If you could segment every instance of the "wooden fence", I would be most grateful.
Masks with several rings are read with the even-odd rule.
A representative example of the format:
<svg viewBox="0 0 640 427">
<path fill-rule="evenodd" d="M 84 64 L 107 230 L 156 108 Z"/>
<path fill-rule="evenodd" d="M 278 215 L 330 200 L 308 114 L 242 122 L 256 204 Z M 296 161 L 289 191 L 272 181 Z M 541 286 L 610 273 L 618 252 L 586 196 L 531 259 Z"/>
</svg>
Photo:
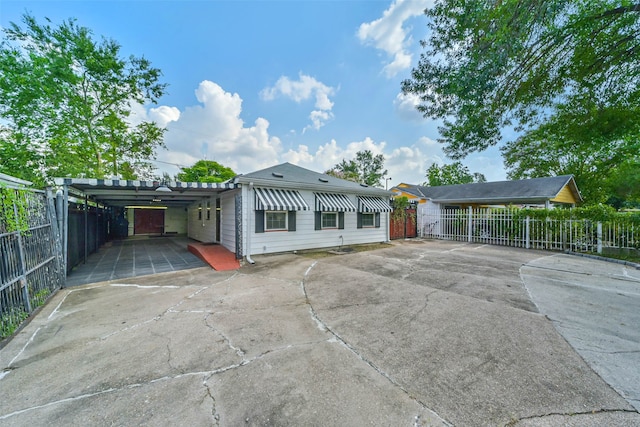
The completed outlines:
<svg viewBox="0 0 640 427">
<path fill-rule="evenodd" d="M 409 208 L 404 210 L 404 215 L 390 215 L 390 239 L 392 240 L 396 239 L 413 238 L 417 237 L 416 216 L 416 208 Z"/>
<path fill-rule="evenodd" d="M 417 218 L 420 237 L 537 249 L 569 251 L 586 253 L 637 252 L 640 247 L 639 227 L 624 221 L 597 222 L 585 219 L 537 219 L 516 215 L 516 211 L 509 209 L 458 209 L 424 210 L 419 213 Z"/>
</svg>

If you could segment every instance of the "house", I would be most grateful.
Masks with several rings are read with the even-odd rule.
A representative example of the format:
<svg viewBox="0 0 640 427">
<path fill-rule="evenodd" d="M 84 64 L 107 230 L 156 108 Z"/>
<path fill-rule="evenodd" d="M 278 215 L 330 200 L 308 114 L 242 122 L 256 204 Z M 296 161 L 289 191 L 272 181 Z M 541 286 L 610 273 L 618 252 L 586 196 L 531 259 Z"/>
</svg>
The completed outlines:
<svg viewBox="0 0 640 427">
<path fill-rule="evenodd" d="M 288 163 L 279 165 L 237 177 L 233 180 L 240 188 L 234 192 L 241 194 L 241 211 L 237 219 L 242 225 L 242 244 L 235 247 L 251 261 L 251 255 L 297 250 L 320 248 L 389 241 L 389 214 L 392 210 L 389 203 L 392 192 L 319 173 Z"/>
<path fill-rule="evenodd" d="M 245 257 L 251 262 L 251 255 L 389 241 L 389 202 L 392 192 L 337 178 L 285 163 L 237 177 L 225 183 L 197 183 L 71 178 L 56 178 L 54 182 L 59 190 L 60 205 L 69 207 L 62 220 L 65 256 L 69 253 L 79 253 L 79 259 L 98 249 L 96 243 L 104 243 L 104 235 L 111 237 L 185 235 L 202 243 L 217 243 L 234 253 L 238 259 Z M 81 241 L 92 242 L 92 246 L 70 247 Z"/>
<path fill-rule="evenodd" d="M 514 205 L 524 207 L 551 207 L 558 204 L 575 205 L 583 201 L 572 174 L 560 176 L 507 181 L 477 183 L 429 187 L 402 183 L 392 189 L 395 197 L 406 196 L 409 200 L 422 204 L 431 204 L 441 208 L 457 208 L 499 206 L 505 206 Z"/>
<path fill-rule="evenodd" d="M 452 211 L 460 209 L 470 209 L 490 207 L 505 207 L 509 206 L 526 207 L 543 207 L 550 208 L 556 205 L 575 205 L 583 201 L 572 174 L 563 176 L 536 178 L 520 180 L 453 185 L 429 187 L 402 183 L 392 189 L 395 197 L 407 197 L 409 201 L 417 204 L 417 225 L 422 235 L 443 233 L 446 227 L 443 218 L 452 216 Z"/>
</svg>

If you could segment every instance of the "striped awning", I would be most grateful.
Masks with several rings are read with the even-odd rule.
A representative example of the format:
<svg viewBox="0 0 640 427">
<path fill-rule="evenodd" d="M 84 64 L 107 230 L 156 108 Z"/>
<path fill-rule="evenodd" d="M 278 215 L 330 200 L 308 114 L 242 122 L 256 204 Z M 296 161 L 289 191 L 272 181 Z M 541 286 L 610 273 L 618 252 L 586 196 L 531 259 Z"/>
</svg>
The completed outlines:
<svg viewBox="0 0 640 427">
<path fill-rule="evenodd" d="M 255 188 L 256 200 L 256 210 L 292 211 L 297 210 L 311 210 L 298 191 L 291 190 L 264 188 Z"/>
<path fill-rule="evenodd" d="M 314 193 L 316 197 L 316 211 L 331 212 L 355 212 L 356 208 L 346 195 L 342 194 L 326 193 Z"/>
<path fill-rule="evenodd" d="M 358 196 L 358 212 L 391 212 L 392 209 L 389 202 L 380 197 L 366 196 Z"/>
</svg>

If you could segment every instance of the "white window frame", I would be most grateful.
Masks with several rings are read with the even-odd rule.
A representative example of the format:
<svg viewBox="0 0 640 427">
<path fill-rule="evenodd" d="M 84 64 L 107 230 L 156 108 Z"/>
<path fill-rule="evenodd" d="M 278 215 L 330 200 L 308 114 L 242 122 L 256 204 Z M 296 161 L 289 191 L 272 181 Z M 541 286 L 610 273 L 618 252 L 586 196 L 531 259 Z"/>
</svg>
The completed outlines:
<svg viewBox="0 0 640 427">
<path fill-rule="evenodd" d="M 265 211 L 264 216 L 265 214 L 264 223 L 264 230 L 265 232 L 276 231 L 288 231 L 288 212 L 286 211 Z M 268 218 L 269 214 L 275 214 L 284 215 L 284 228 L 270 228 Z"/>
<path fill-rule="evenodd" d="M 360 214 L 362 215 L 361 216 L 362 228 L 375 228 L 375 213 L 371 213 L 365 212 Z M 370 224 L 366 223 L 365 217 L 366 218 L 370 218 Z"/>
<path fill-rule="evenodd" d="M 321 212 L 321 229 L 338 229 L 339 227 L 339 223 L 338 212 Z M 335 219 L 335 225 L 329 226 L 325 225 L 325 215 L 330 215 L 334 217 Z"/>
</svg>

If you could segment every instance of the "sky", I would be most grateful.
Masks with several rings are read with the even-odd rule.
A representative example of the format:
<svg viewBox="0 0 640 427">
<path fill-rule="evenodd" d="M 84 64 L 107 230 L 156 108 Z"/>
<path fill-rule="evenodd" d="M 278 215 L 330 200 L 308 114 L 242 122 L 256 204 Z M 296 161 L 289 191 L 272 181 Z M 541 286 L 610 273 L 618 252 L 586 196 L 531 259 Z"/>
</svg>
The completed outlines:
<svg viewBox="0 0 640 427">
<path fill-rule="evenodd" d="M 417 66 L 422 49 L 419 42 L 427 37 L 427 18 L 423 13 L 433 0 L 282 0 L 228 1 L 208 0 L 112 0 L 38 1 L 0 0 L 0 26 L 5 27 L 11 22 L 20 23 L 26 11 L 43 24 L 48 17 L 55 26 L 71 18 L 91 30 L 96 40 L 111 39 L 121 45 L 121 56 L 144 57 L 163 72 L 162 81 L 168 84 L 167 92 L 157 103 L 134 108 L 136 120 L 153 120 L 165 129 L 165 149 L 157 150 L 156 173 L 172 175 L 202 159 L 214 160 L 240 173 L 247 173 L 288 161 L 320 173 L 343 161 L 353 159 L 358 151 L 367 150 L 384 155 L 389 188 L 402 182 L 417 184 L 424 183 L 426 170 L 432 164 L 450 164 L 439 142 L 438 122 L 421 116 L 415 108 L 416 98 L 402 95 L 400 82 L 410 77 L 412 68 Z M 499 149 L 495 148 L 470 155 L 461 162 L 471 171 L 484 174 L 489 182 L 507 179 Z"/>
</svg>

